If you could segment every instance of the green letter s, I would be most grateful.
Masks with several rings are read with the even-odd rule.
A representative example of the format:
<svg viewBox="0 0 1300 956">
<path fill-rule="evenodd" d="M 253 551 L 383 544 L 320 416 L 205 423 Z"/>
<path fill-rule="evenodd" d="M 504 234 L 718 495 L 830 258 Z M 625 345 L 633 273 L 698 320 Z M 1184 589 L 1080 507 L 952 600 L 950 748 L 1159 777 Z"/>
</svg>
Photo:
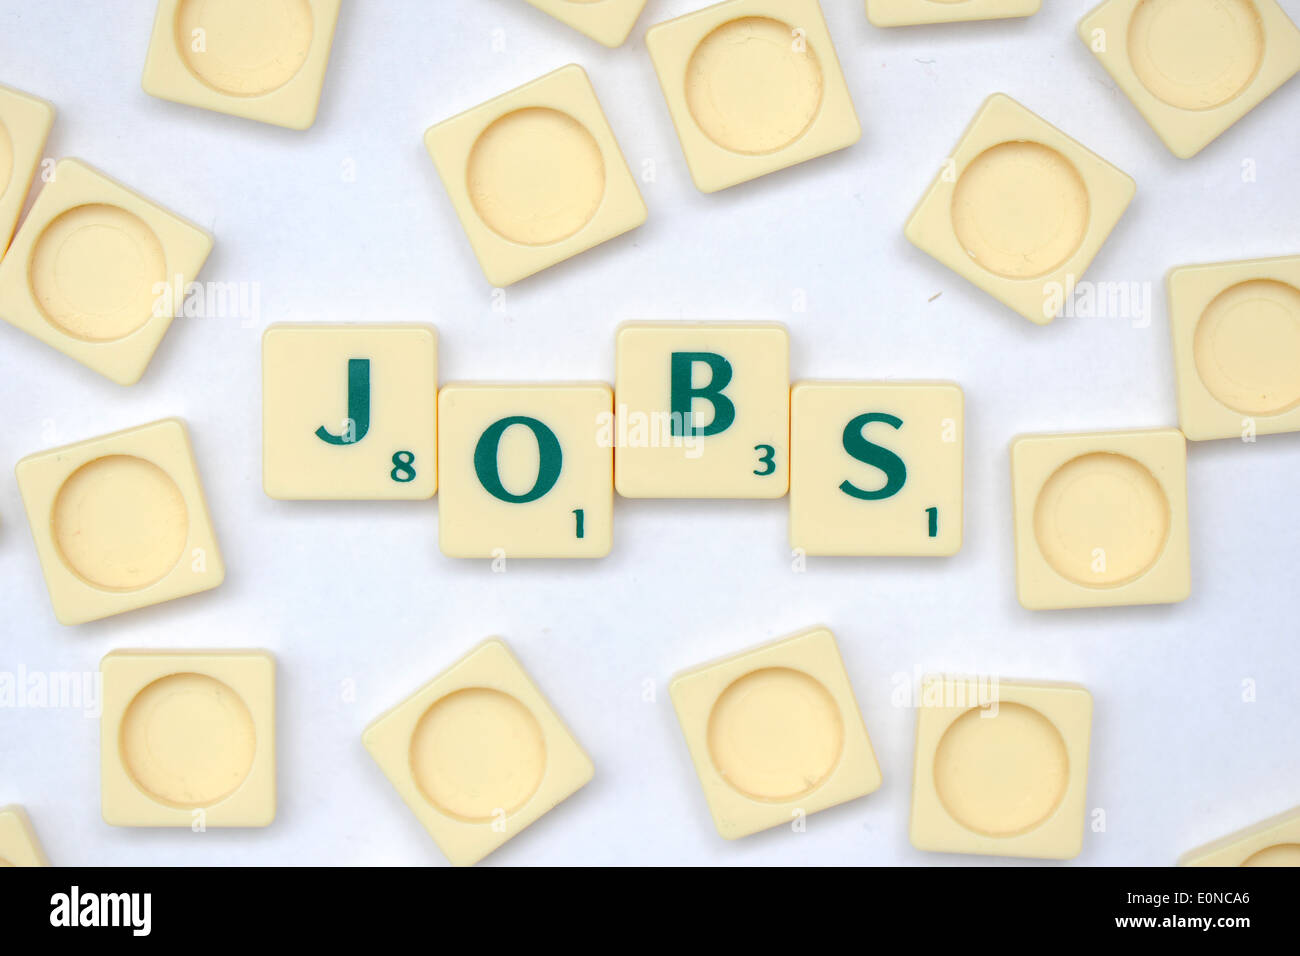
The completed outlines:
<svg viewBox="0 0 1300 956">
<path fill-rule="evenodd" d="M 903 423 L 901 419 L 885 413 L 866 413 L 853 418 L 845 428 L 842 441 L 845 451 L 856 460 L 879 469 L 886 476 L 884 487 L 874 491 L 864 491 L 846 480 L 838 486 L 844 493 L 861 500 L 879 500 L 891 497 L 899 492 L 906 482 L 907 472 L 905 462 L 894 453 L 867 440 L 863 432 L 868 424 L 880 422 L 899 430 Z"/>
</svg>

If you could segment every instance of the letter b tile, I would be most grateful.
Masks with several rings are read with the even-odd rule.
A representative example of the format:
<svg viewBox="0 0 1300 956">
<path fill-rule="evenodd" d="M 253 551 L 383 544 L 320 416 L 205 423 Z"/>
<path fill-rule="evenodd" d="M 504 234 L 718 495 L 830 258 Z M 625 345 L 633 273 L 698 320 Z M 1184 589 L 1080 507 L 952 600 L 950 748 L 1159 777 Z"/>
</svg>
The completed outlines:
<svg viewBox="0 0 1300 956">
<path fill-rule="evenodd" d="M 789 482 L 789 336 L 785 327 L 776 323 L 740 323 L 646 322 L 623 325 L 617 334 L 617 422 L 615 483 L 620 495 L 633 498 L 781 498 L 787 493 Z"/>
</svg>

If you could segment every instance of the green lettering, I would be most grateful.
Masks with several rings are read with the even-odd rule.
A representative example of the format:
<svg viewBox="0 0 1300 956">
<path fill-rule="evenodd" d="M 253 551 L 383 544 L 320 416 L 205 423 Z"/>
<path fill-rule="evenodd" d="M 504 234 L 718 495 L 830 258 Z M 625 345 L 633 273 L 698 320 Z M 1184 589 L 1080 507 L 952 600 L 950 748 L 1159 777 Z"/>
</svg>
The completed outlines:
<svg viewBox="0 0 1300 956">
<path fill-rule="evenodd" d="M 481 435 L 474 452 L 474 465 L 477 476 L 486 491 L 498 499 L 510 503 L 527 503 L 540 499 L 552 489 L 560 477 L 562 466 L 562 452 L 558 439 L 552 430 L 538 419 L 524 416 L 511 416 L 498 420 Z M 515 425 L 525 426 L 532 431 L 537 442 L 539 455 L 538 474 L 532 489 L 523 495 L 512 494 L 502 485 L 498 464 L 499 443 L 506 430 Z"/>
<path fill-rule="evenodd" d="M 842 441 L 845 451 L 856 460 L 881 470 L 885 477 L 885 484 L 877 490 L 862 490 L 846 479 L 838 486 L 842 492 L 860 500 L 879 500 L 891 497 L 899 492 L 906 482 L 907 472 L 905 462 L 894 453 L 866 439 L 864 432 L 867 425 L 874 423 L 888 424 L 895 429 L 900 429 L 903 423 L 901 419 L 885 413 L 868 413 L 857 416 L 849 422 L 844 431 Z"/>
<path fill-rule="evenodd" d="M 370 359 L 348 359 L 348 415 L 347 426 L 340 437 L 331 433 L 322 426 L 316 430 L 315 435 L 323 441 L 333 445 L 344 445 L 361 441 L 368 432 L 370 425 Z"/>
<path fill-rule="evenodd" d="M 697 435 L 702 436 L 714 435 L 726 430 L 734 422 L 736 410 L 733 402 L 722 392 L 733 378 L 732 365 L 723 356 L 710 352 L 674 352 L 671 356 L 671 390 L 670 394 L 671 432 L 673 436 Z M 710 402 L 715 412 L 710 423 L 697 429 L 693 427 L 693 406 L 696 399 Z M 693 385 L 694 366 L 698 363 L 707 365 L 710 370 L 710 380 L 698 389 Z"/>
</svg>

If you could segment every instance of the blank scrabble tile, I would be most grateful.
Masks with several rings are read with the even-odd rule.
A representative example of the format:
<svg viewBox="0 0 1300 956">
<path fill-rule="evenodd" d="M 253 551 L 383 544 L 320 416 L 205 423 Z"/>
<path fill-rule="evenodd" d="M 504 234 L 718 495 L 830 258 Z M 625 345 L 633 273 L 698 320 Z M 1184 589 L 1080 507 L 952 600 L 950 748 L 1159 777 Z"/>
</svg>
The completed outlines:
<svg viewBox="0 0 1300 956">
<path fill-rule="evenodd" d="M 509 285 L 642 225 L 647 215 L 645 204 L 585 71 L 573 63 L 434 126 L 427 130 L 424 141 L 487 280 L 499 287 Z"/>
<path fill-rule="evenodd" d="M 16 475 L 56 618 L 63 624 L 79 624 L 215 588 L 223 581 L 225 572 L 185 426 L 178 419 L 168 419 L 28 456 L 16 465 Z"/>
<path fill-rule="evenodd" d="M 612 390 L 604 383 L 562 384 L 448 384 L 438 393 L 440 470 L 439 541 L 443 554 L 459 558 L 598 558 L 608 554 L 612 546 L 613 498 Z"/>
<path fill-rule="evenodd" d="M 162 99 L 298 130 L 308 129 L 315 122 L 339 11 L 342 0 L 159 0 L 142 82 L 145 92 Z"/>
<path fill-rule="evenodd" d="M 532 5 L 607 47 L 616 48 L 624 43 L 646 4 L 646 0 L 526 0 Z"/>
<path fill-rule="evenodd" d="M 882 776 L 833 634 L 820 626 L 677 675 L 670 686 L 671 697 L 717 830 L 725 839 L 739 838 L 872 793 L 881 786 Z"/>
<path fill-rule="evenodd" d="M 453 865 L 468 866 L 479 861 L 587 784 L 594 774 L 593 762 L 503 641 L 493 638 L 479 646 L 368 727 L 362 736 L 366 747 L 396 790 Z"/>
<path fill-rule="evenodd" d="M 56 164 L 54 179 L 44 186 L 0 266 L 0 318 L 119 384 L 130 385 L 140 380 L 182 302 L 173 290 L 186 288 L 197 276 L 212 248 L 210 234 L 77 160 L 65 159 Z"/>
<path fill-rule="evenodd" d="M 1064 304 L 1065 294 L 1084 274 L 1137 191 L 1133 179 L 1009 97 L 999 93 L 987 99 L 907 223 L 905 233 L 913 244 L 1031 321 L 1040 325 L 1052 322 Z"/>
<path fill-rule="evenodd" d="M 263 485 L 268 496 L 279 499 L 428 499 L 437 490 L 437 333 L 430 325 L 276 325 L 263 335 Z"/>
<path fill-rule="evenodd" d="M 12 805 L 0 808 L 0 868 L 17 867 L 47 867 L 49 864 L 27 816 L 21 807 Z"/>
<path fill-rule="evenodd" d="M 1016 682 L 930 676 L 923 680 L 917 718 L 910 838 L 914 847 L 924 851 L 1070 860 L 1081 852 L 1085 823 L 1092 706 L 1092 697 L 1084 687 L 1067 684 Z"/>
<path fill-rule="evenodd" d="M 1011 447 L 1017 586 L 1020 603 L 1030 610 L 1170 603 L 1182 602 L 1190 593 L 1186 439 L 1177 428 L 1095 433 L 1031 435 L 1016 438 Z"/>
<path fill-rule="evenodd" d="M 1168 273 L 1169 312 L 1175 362 L 1180 427 L 1189 439 L 1198 440 L 1300 431 L 1300 256 L 1180 267 Z"/>
<path fill-rule="evenodd" d="M 47 102 L 22 92 L 0 85 L 0 260 L 4 256 L 30 187 L 42 159 L 42 155 L 55 115 L 55 109 Z"/>
<path fill-rule="evenodd" d="M 819 4 L 814 0 L 729 0 L 654 26 L 645 38 L 694 183 L 702 192 L 712 193 L 853 145 L 861 138 L 861 128 Z"/>
<path fill-rule="evenodd" d="M 110 825 L 129 827 L 267 827 L 276 814 L 275 707 L 275 661 L 268 652 L 257 650 L 194 651 L 117 650 L 102 659 L 103 709 L 101 720 L 101 790 L 103 819 Z"/>
<path fill-rule="evenodd" d="M 1079 22 L 1078 34 L 1167 147 L 1179 158 L 1193 157 L 1300 71 L 1300 32 L 1275 0 L 1107 0 Z M 1279 114 L 1278 122 L 1291 120 Z"/>
<path fill-rule="evenodd" d="M 1040 11 L 1042 0 L 865 0 L 868 19 L 876 27 L 887 27 L 1028 17 Z"/>
<path fill-rule="evenodd" d="M 791 391 L 790 544 L 808 555 L 853 556 L 948 556 L 957 552 L 962 544 L 964 394 L 958 385 L 945 383 L 812 382 L 798 382 Z"/>
<path fill-rule="evenodd" d="M 615 477 L 618 494 L 633 498 L 781 498 L 787 493 L 789 482 L 789 334 L 780 323 L 710 322 L 633 322 L 621 326 L 617 334 L 615 399 L 617 410 Z"/>
<path fill-rule="evenodd" d="M 1188 852 L 1179 861 L 1179 866 L 1202 867 L 1300 867 L 1300 806 L 1287 812 Z"/>
</svg>

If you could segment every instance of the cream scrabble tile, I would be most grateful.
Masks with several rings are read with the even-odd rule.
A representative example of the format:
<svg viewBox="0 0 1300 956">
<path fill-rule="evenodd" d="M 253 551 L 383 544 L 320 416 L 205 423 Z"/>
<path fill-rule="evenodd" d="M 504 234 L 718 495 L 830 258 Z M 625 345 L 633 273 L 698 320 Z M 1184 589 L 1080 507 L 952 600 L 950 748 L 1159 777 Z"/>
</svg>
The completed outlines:
<svg viewBox="0 0 1300 956">
<path fill-rule="evenodd" d="M 1170 271 L 1167 282 L 1181 429 L 1189 439 L 1242 438 L 1300 430 L 1300 256 L 1181 267 Z"/>
<path fill-rule="evenodd" d="M 142 80 L 144 91 L 159 98 L 297 130 L 307 129 L 315 122 L 339 11 L 342 0 L 159 0 Z"/>
<path fill-rule="evenodd" d="M 612 548 L 613 496 L 612 391 L 603 383 L 564 384 L 449 384 L 438 392 L 440 473 L 439 544 L 444 555 L 461 558 L 601 558 Z"/>
<path fill-rule="evenodd" d="M 437 333 L 430 325 L 279 325 L 270 327 L 263 336 L 263 486 L 269 497 L 280 499 L 428 499 L 437 490 Z"/>
<path fill-rule="evenodd" d="M 366 747 L 398 793 L 453 865 L 473 865 L 587 784 L 594 774 L 593 762 L 505 644 L 493 638 L 479 646 L 368 727 L 362 736 Z"/>
<path fill-rule="evenodd" d="M 726 839 L 739 838 L 874 792 L 882 783 L 881 773 L 833 634 L 825 628 L 814 628 L 678 675 L 670 684 L 670 694 L 718 833 Z"/>
<path fill-rule="evenodd" d="M 585 71 L 573 63 L 434 126 L 427 130 L 424 141 L 486 277 L 496 286 L 507 286 L 644 224 L 647 214 L 645 204 Z"/>
<path fill-rule="evenodd" d="M 1084 830 L 1093 698 L 1085 688 L 1068 684 L 1013 682 L 930 676 L 923 681 L 918 709 L 910 830 L 911 844 L 924 851 L 1070 860 L 1081 852 Z"/>
<path fill-rule="evenodd" d="M 1207 867 L 1300 867 L 1300 806 L 1291 810 L 1186 853 L 1178 862 L 1179 866 Z"/>
<path fill-rule="evenodd" d="M 0 808 L 0 868 L 15 867 L 47 867 L 49 864 L 27 816 L 21 807 L 14 805 Z"/>
<path fill-rule="evenodd" d="M 791 465 L 789 530 L 791 547 L 810 555 L 857 556 L 948 556 L 961 549 L 963 525 L 963 454 L 964 396 L 958 385 L 945 383 L 882 383 L 825 381 L 796 383 L 791 392 Z"/>
<path fill-rule="evenodd" d="M 102 816 L 109 825 L 129 827 L 261 827 L 271 824 L 276 814 L 275 715 L 275 661 L 269 653 L 259 650 L 195 651 L 118 650 L 102 659 L 101 776 Z"/>
<path fill-rule="evenodd" d="M 1004 94 L 994 94 L 984 104 L 910 218 L 904 233 L 913 244 L 1034 323 L 1047 324 L 1058 315 L 1067 291 L 1083 276 L 1137 191 L 1133 179 Z"/>
<path fill-rule="evenodd" d="M 43 188 L 0 266 L 0 318 L 119 384 L 132 385 L 140 379 L 181 304 L 173 290 L 186 288 L 197 276 L 214 242 L 207 232 L 78 161 L 65 158 L 56 165 L 54 179 Z"/>
<path fill-rule="evenodd" d="M 1186 440 L 1177 428 L 1132 431 L 1021 436 L 1012 443 L 1011 454 L 1017 586 L 1020 603 L 1030 610 L 1169 603 L 1185 600 L 1190 591 Z"/>
<path fill-rule="evenodd" d="M 1042 0 L 866 0 L 867 17 L 876 27 L 887 27 L 1028 17 L 1040 11 Z"/>
<path fill-rule="evenodd" d="M 707 322 L 635 322 L 622 325 L 617 333 L 615 402 L 617 406 L 615 477 L 618 494 L 633 498 L 780 498 L 787 493 L 789 482 L 789 334 L 779 323 Z"/>
<path fill-rule="evenodd" d="M 1276 0 L 1108 0 L 1081 20 L 1078 34 L 1167 147 L 1180 159 L 1194 156 L 1263 101 L 1300 70 L 1300 33 Z"/>
<path fill-rule="evenodd" d="M 56 618 L 63 624 L 83 623 L 215 588 L 224 580 L 225 569 L 210 520 L 187 432 L 180 420 L 168 419 L 28 456 L 16 465 L 16 475 Z"/>
<path fill-rule="evenodd" d="M 646 4 L 646 0 L 526 0 L 532 5 L 607 47 L 616 48 L 624 43 Z"/>
<path fill-rule="evenodd" d="M 651 27 L 645 38 L 693 181 L 701 191 L 709 194 L 853 145 L 861 138 L 861 128 L 818 0 L 729 0 Z"/>
<path fill-rule="evenodd" d="M 55 111 L 51 104 L 25 93 L 0 85 L 0 260 L 7 249 L 30 186 L 40 163 L 48 135 L 54 121 Z"/>
</svg>

